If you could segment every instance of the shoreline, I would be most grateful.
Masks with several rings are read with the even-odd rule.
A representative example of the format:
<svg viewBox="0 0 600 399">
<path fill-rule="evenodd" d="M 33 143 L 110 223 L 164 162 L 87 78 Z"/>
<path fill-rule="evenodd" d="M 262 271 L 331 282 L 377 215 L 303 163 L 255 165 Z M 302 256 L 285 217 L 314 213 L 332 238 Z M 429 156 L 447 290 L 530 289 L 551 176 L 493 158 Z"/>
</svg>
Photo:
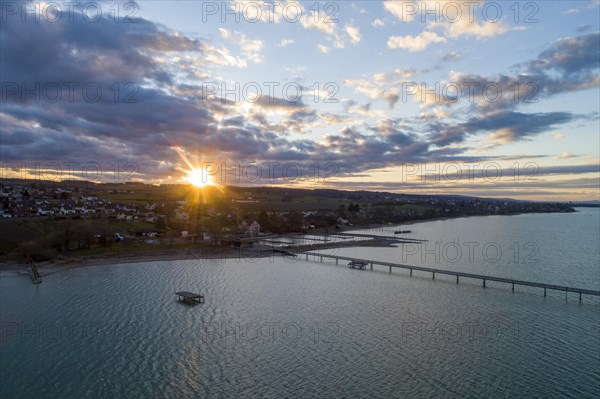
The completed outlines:
<svg viewBox="0 0 600 399">
<path fill-rule="evenodd" d="M 430 222 L 461 219 L 464 218 L 487 217 L 498 216 L 510 216 L 529 215 L 552 214 L 569 214 L 581 212 L 575 208 L 574 212 L 527 212 L 504 214 L 493 214 L 471 215 L 449 216 L 444 216 L 427 219 L 410 220 L 405 222 L 386 224 L 373 224 L 365 225 L 368 227 L 360 226 L 345 226 L 339 231 L 344 232 L 374 229 L 388 227 L 397 227 L 413 225 Z"/>
<path fill-rule="evenodd" d="M 37 264 L 42 277 L 67 270 L 88 267 L 122 264 L 187 260 L 232 259 L 239 258 L 265 258 L 273 256 L 286 256 L 273 250 L 268 251 L 262 250 L 243 249 L 230 247 L 212 247 L 172 248 L 164 248 L 143 252 L 103 254 L 84 256 L 41 262 Z M 450 216 L 388 224 L 371 224 L 364 226 L 344 226 L 338 230 L 328 233 L 333 235 L 337 232 L 356 232 L 367 230 L 407 226 L 430 222 L 459 219 L 464 218 L 498 216 L 511 216 L 533 214 L 551 214 L 557 212 L 526 212 L 522 213 L 495 215 L 472 215 Z M 299 247 L 300 252 L 311 250 L 351 247 L 385 247 L 403 242 L 404 235 L 394 235 L 384 239 L 378 239 L 321 245 L 314 249 Z M 11 273 L 31 275 L 28 263 L 0 262 L 0 273 Z M 193 250 L 201 250 L 199 255 Z"/>
<path fill-rule="evenodd" d="M 156 250 L 150 253 L 140 252 L 115 256 L 114 254 L 106 255 L 95 255 L 87 257 L 76 257 L 54 261 L 41 262 L 36 264 L 41 276 L 45 277 L 63 271 L 80 268 L 121 264 L 192 260 L 204 261 L 215 259 L 229 259 L 283 257 L 288 256 L 281 251 L 294 251 L 282 248 L 263 249 L 224 247 L 199 247 L 195 248 L 178 249 L 180 248 Z M 400 239 L 389 238 L 391 239 L 377 239 L 337 243 L 331 243 L 302 246 L 297 249 L 300 253 L 305 251 L 349 247 L 386 247 L 404 241 Z M 31 276 L 29 264 L 23 263 L 0 263 L 0 273 L 12 273 Z"/>
</svg>

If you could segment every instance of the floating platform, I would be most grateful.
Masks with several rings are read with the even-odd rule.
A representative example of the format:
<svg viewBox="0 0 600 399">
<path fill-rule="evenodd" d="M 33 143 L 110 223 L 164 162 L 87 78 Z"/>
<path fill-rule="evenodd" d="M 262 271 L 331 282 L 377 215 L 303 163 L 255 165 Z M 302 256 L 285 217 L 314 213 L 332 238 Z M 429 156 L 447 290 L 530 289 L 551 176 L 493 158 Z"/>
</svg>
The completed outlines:
<svg viewBox="0 0 600 399">
<path fill-rule="evenodd" d="M 363 261 L 356 261 L 354 260 L 348 263 L 349 267 L 355 269 L 359 269 L 364 270 L 368 263 Z"/>
<path fill-rule="evenodd" d="M 180 291 L 182 292 L 178 292 L 174 293 L 178 296 L 178 301 L 180 301 L 187 304 L 195 304 L 204 303 L 205 297 L 202 295 L 189 292 L 185 291 Z"/>
</svg>

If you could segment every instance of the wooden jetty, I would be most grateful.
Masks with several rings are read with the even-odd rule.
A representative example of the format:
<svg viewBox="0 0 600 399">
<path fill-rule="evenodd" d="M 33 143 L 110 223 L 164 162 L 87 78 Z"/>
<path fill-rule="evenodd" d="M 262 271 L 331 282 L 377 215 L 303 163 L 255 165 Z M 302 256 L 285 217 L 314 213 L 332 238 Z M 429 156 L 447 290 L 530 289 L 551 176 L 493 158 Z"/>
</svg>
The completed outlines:
<svg viewBox="0 0 600 399">
<path fill-rule="evenodd" d="M 42 280 L 40 275 L 37 269 L 37 267 L 36 263 L 32 260 L 30 260 L 30 265 L 32 272 L 32 279 L 34 284 L 38 284 L 42 283 Z"/>
<path fill-rule="evenodd" d="M 175 293 L 178 297 L 178 301 L 182 301 L 184 303 L 189 304 L 193 304 L 204 303 L 205 299 L 203 295 L 193 293 L 185 291 L 181 291 L 179 292 L 175 292 Z"/>
<path fill-rule="evenodd" d="M 419 271 L 431 273 L 434 280 L 436 274 L 454 276 L 456 277 L 456 282 L 458 285 L 460 277 L 482 280 L 482 286 L 486 288 L 486 282 L 489 281 L 511 284 L 513 293 L 516 285 L 543 288 L 545 297 L 548 290 L 562 291 L 565 292 L 565 299 L 567 299 L 569 293 L 574 293 L 579 294 L 579 300 L 582 301 L 582 295 L 600 296 L 600 291 L 573 287 L 519 280 L 507 278 L 454 271 L 402 264 L 373 260 L 359 259 L 335 255 L 331 255 L 312 252 L 304 252 L 307 261 L 310 255 L 320 259 L 320 263 L 325 258 L 334 259 L 337 265 L 340 260 L 345 261 L 350 261 L 350 263 L 363 263 L 370 266 L 371 271 L 374 265 L 384 266 L 389 268 L 390 274 L 393 268 L 405 269 L 410 271 L 410 276 L 412 276 L 414 271 Z"/>
<path fill-rule="evenodd" d="M 393 232 L 395 233 L 393 234 L 410 234 L 411 232 L 411 230 L 398 230 Z"/>
<path fill-rule="evenodd" d="M 288 245 L 292 244 L 288 241 L 285 241 L 269 239 L 260 239 L 260 241 L 268 243 L 277 244 L 283 244 Z"/>
<path fill-rule="evenodd" d="M 394 237 L 380 235 L 376 235 L 359 233 L 347 233 L 344 232 L 340 233 L 336 233 L 331 235 L 346 237 L 368 238 L 372 239 L 391 240 L 398 240 L 398 238 Z M 402 238 L 402 242 L 412 242 L 416 243 L 420 242 L 424 242 L 427 240 L 420 239 Z"/>
</svg>

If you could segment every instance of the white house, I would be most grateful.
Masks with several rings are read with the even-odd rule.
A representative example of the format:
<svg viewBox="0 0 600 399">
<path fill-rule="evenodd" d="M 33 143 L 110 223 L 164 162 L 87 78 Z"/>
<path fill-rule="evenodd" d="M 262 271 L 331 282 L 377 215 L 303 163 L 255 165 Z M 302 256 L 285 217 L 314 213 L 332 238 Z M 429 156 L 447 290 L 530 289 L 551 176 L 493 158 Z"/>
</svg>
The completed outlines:
<svg viewBox="0 0 600 399">
<path fill-rule="evenodd" d="M 260 234 L 260 224 L 256 221 L 254 221 L 248 228 L 248 232 L 250 236 L 256 236 Z"/>
<path fill-rule="evenodd" d="M 176 212 L 176 218 L 180 220 L 188 220 L 189 218 L 189 214 L 185 212 L 178 212 L 180 211 Z"/>
</svg>

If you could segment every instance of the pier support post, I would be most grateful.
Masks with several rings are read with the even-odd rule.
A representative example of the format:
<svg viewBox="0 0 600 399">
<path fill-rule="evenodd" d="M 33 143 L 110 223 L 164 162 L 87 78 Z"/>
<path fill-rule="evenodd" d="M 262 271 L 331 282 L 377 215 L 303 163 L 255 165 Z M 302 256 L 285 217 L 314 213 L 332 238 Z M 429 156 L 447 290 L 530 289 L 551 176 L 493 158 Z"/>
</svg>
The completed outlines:
<svg viewBox="0 0 600 399">
<path fill-rule="evenodd" d="M 371 261 L 370 265 L 370 269 L 373 270 L 373 264 Z"/>
<path fill-rule="evenodd" d="M 582 294 L 583 293 L 579 292 L 579 301 L 583 300 L 582 299 Z"/>
<path fill-rule="evenodd" d="M 432 272 L 432 279 L 435 279 L 435 272 Z"/>
<path fill-rule="evenodd" d="M 308 262 L 308 254 L 306 254 L 306 259 Z"/>
<path fill-rule="evenodd" d="M 483 279 L 483 286 L 485 289 L 486 285 L 486 279 Z"/>
<path fill-rule="evenodd" d="M 546 297 L 546 287 L 544 287 L 544 297 Z"/>
<path fill-rule="evenodd" d="M 456 284 L 459 284 L 459 277 L 457 274 L 456 279 Z"/>
<path fill-rule="evenodd" d="M 410 271 L 410 275 L 411 277 L 413 273 L 413 269 L 411 267 Z"/>
<path fill-rule="evenodd" d="M 565 291 L 565 300 L 568 300 L 568 289 L 566 286 Z"/>
<path fill-rule="evenodd" d="M 340 259 L 336 258 L 336 265 L 338 265 L 339 260 Z"/>
<path fill-rule="evenodd" d="M 323 262 L 323 258 L 321 255 L 320 260 L 321 264 Z"/>
<path fill-rule="evenodd" d="M 514 283 L 512 283 L 512 292 L 514 292 Z"/>
</svg>

